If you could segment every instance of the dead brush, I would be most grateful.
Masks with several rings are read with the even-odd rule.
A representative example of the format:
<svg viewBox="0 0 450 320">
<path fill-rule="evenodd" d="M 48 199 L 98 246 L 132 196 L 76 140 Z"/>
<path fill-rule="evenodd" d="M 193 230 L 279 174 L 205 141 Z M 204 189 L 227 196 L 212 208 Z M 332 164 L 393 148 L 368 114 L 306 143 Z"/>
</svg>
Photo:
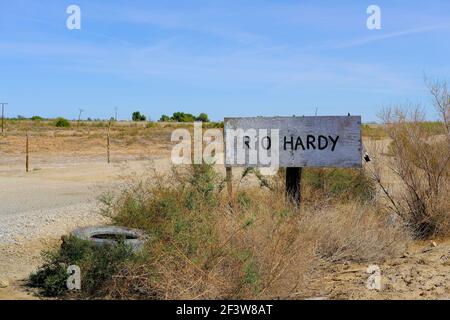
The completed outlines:
<svg viewBox="0 0 450 320">
<path fill-rule="evenodd" d="M 372 169 L 372 176 L 379 186 L 386 200 L 386 208 L 394 215 L 404 220 L 416 238 L 427 238 L 435 236 L 447 236 L 450 232 L 450 179 L 450 127 L 449 123 L 450 107 L 450 96 L 445 83 L 435 82 L 429 87 L 436 107 L 441 117 L 441 123 L 433 123 L 433 131 L 424 125 L 424 115 L 417 106 L 406 112 L 403 108 L 387 109 L 381 115 L 391 142 L 388 148 L 387 157 L 375 152 L 376 161 L 383 161 L 389 169 L 398 178 L 398 182 L 394 188 L 389 188 L 382 177 L 384 173 L 376 163 Z M 435 131 L 445 133 L 436 135 Z"/>
</svg>

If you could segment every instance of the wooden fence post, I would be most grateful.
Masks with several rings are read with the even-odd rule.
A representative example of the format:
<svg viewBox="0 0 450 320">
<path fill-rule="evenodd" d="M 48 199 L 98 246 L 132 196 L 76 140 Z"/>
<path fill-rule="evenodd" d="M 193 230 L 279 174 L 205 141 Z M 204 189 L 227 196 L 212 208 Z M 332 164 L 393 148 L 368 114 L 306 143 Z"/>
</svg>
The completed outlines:
<svg viewBox="0 0 450 320">
<path fill-rule="evenodd" d="M 226 168 L 226 174 L 227 188 L 228 194 L 231 200 L 233 194 L 232 185 L 232 167 L 228 166 Z"/>
<path fill-rule="evenodd" d="M 286 196 L 289 201 L 291 201 L 298 206 L 300 206 L 301 202 L 301 186 L 302 168 L 300 167 L 287 167 L 286 170 Z"/>
<path fill-rule="evenodd" d="M 110 161 L 110 136 L 111 120 L 109 123 L 107 137 L 107 162 L 109 165 Z"/>
<path fill-rule="evenodd" d="M 27 130 L 26 135 L 26 172 L 29 172 L 29 135 Z"/>
</svg>

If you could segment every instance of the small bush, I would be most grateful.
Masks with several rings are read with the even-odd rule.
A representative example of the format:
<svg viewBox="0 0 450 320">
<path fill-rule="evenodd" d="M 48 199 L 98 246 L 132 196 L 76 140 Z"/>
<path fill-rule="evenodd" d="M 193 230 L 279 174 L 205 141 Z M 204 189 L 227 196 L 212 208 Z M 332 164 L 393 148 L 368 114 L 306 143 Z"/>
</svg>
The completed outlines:
<svg viewBox="0 0 450 320">
<path fill-rule="evenodd" d="M 55 126 L 61 128 L 69 128 L 71 126 L 69 121 L 67 119 L 60 117 L 56 119 L 54 123 Z"/>
<path fill-rule="evenodd" d="M 130 247 L 126 246 L 123 241 L 119 241 L 117 245 L 101 247 L 94 247 L 88 242 L 71 236 L 65 238 L 59 250 L 43 252 L 44 263 L 37 272 L 30 275 L 28 282 L 28 286 L 40 289 L 41 295 L 52 297 L 61 296 L 68 293 L 66 283 L 68 277 L 67 268 L 71 265 L 76 265 L 80 267 L 81 271 L 81 294 L 85 296 L 94 296 L 102 294 L 102 287 L 120 268 L 125 261 L 134 257 Z"/>
</svg>

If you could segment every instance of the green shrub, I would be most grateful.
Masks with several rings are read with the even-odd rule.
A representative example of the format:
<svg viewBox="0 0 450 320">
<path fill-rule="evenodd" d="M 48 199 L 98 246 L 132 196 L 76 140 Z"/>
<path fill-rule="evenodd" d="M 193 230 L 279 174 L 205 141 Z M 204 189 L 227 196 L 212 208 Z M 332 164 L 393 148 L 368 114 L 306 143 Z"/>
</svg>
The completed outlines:
<svg viewBox="0 0 450 320">
<path fill-rule="evenodd" d="M 349 169 L 337 169 L 309 168 L 304 171 L 302 182 L 305 187 L 307 192 L 309 191 L 310 199 L 314 201 L 318 198 L 332 198 L 351 201 L 351 200 L 362 201 L 362 202 L 371 200 L 374 198 L 376 188 L 374 182 L 367 176 L 363 170 Z"/>
<path fill-rule="evenodd" d="M 186 237 L 193 239 L 197 237 L 203 227 L 207 228 L 210 224 L 207 220 L 218 201 L 220 186 L 219 178 L 211 165 L 193 165 L 188 175 L 175 177 L 166 185 L 159 185 L 152 189 L 150 193 L 139 184 L 123 193 L 115 202 L 109 199 L 102 199 L 108 211 L 107 215 L 112 216 L 113 222 L 118 225 L 144 229 L 151 235 L 163 240 L 171 238 L 180 239 Z M 206 222 L 203 226 L 198 223 L 202 221 Z M 199 212 L 207 212 L 201 216 Z M 141 197 L 146 193 L 148 197 Z"/>
<path fill-rule="evenodd" d="M 69 128 L 71 126 L 69 121 L 67 119 L 60 117 L 54 120 L 56 121 L 54 123 L 56 127 L 65 128 Z"/>
<path fill-rule="evenodd" d="M 39 288 L 42 295 L 49 297 L 54 297 L 62 295 L 67 292 L 66 281 L 68 276 L 66 270 L 63 265 L 57 262 L 57 257 L 50 253 L 47 253 L 44 257 L 46 261 L 44 265 L 35 273 L 31 274 L 28 280 L 28 286 L 35 288 Z"/>
<path fill-rule="evenodd" d="M 118 245 L 98 247 L 94 246 L 89 242 L 70 236 L 65 238 L 59 250 L 44 252 L 43 254 L 44 260 L 43 264 L 36 273 L 31 274 L 28 280 L 28 285 L 34 288 L 38 288 L 43 296 L 53 297 L 60 296 L 68 293 L 66 282 L 68 277 L 67 268 L 71 265 L 76 265 L 80 267 L 81 271 L 81 295 L 88 296 L 100 295 L 102 287 L 120 268 L 125 261 L 134 258 L 131 248 L 122 241 L 118 241 Z"/>
</svg>

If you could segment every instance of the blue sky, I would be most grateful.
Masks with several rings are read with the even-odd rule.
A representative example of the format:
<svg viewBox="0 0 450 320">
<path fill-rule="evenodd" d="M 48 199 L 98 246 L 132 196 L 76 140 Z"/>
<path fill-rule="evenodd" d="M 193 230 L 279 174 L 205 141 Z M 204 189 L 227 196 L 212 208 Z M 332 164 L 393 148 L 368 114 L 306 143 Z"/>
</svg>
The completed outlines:
<svg viewBox="0 0 450 320">
<path fill-rule="evenodd" d="M 129 119 L 132 111 L 139 110 L 154 120 L 165 114 L 181 111 L 193 113 L 207 112 L 213 120 L 220 120 L 226 116 L 313 115 L 318 107 L 318 115 L 361 114 L 364 121 L 377 121 L 377 113 L 384 107 L 410 102 L 422 103 L 430 119 L 435 116 L 424 86 L 424 74 L 450 81 L 450 0 L 407 1 L 350 0 L 330 1 L 257 0 L 225 1 L 128 1 L 0 0 L 0 102 L 8 102 L 7 117 L 15 115 L 77 118 L 79 108 L 84 109 L 83 118 L 108 118 L 114 115 L 114 108 L 118 107 L 119 119 Z M 380 5 L 382 16 L 382 30 L 367 30 L 367 7 L 372 4 Z M 67 8 L 71 3 L 81 7 L 81 30 L 66 29 Z"/>
</svg>

